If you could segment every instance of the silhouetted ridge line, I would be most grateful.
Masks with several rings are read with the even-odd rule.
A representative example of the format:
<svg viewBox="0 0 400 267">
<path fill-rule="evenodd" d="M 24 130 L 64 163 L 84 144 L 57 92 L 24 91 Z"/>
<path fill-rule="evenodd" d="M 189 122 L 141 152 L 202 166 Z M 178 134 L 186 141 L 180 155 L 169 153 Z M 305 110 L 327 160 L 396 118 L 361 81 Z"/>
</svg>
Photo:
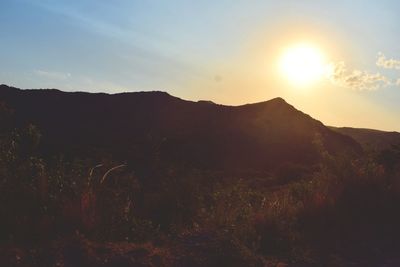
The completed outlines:
<svg viewBox="0 0 400 267">
<path fill-rule="evenodd" d="M 164 164 L 178 164 L 182 166 L 191 166 L 195 168 L 228 171 L 267 171 L 278 167 L 283 164 L 313 165 L 320 159 L 314 140 L 319 137 L 326 150 L 332 153 L 342 153 L 346 152 L 357 153 L 361 151 L 361 146 L 350 137 L 331 130 L 318 121 L 296 109 L 280 97 L 257 103 L 238 106 L 228 106 L 183 100 L 160 91 L 111 94 L 98 93 L 66 92 L 55 90 L 23 90 L 2 86 L 0 92 L 0 99 L 16 111 L 14 116 L 19 124 L 34 123 L 41 129 L 43 136 L 43 154 L 50 155 L 60 153 L 78 157 L 87 157 L 100 152 L 112 155 L 116 158 L 129 161 L 138 168 L 151 168 L 151 162 L 156 159 Z"/>
</svg>

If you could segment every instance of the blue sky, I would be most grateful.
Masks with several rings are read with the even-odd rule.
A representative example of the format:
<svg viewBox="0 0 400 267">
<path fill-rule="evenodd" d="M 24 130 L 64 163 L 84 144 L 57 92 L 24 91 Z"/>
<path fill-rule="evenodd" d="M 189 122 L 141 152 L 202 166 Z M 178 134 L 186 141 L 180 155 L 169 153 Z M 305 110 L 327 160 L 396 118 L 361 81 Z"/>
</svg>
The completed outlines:
<svg viewBox="0 0 400 267">
<path fill-rule="evenodd" d="M 267 100 L 279 96 L 284 97 L 291 104 L 329 125 L 365 127 L 400 131 L 400 85 L 396 85 L 400 72 L 396 64 L 400 58 L 400 1 L 330 1 L 320 0 L 286 1 L 246 0 L 196 1 L 171 0 L 167 1 L 89 0 L 0 0 L 0 15 L 0 82 L 23 88 L 57 88 L 68 91 L 114 92 L 149 90 L 162 90 L 183 98 L 192 100 L 209 99 L 219 103 L 234 105 Z M 276 62 L 283 47 L 301 41 L 307 41 L 319 46 L 334 66 L 339 66 L 342 61 L 346 69 L 339 69 L 342 76 L 312 85 L 310 90 L 300 90 L 292 87 L 277 78 Z M 348 83 L 352 79 L 357 83 Z"/>
</svg>

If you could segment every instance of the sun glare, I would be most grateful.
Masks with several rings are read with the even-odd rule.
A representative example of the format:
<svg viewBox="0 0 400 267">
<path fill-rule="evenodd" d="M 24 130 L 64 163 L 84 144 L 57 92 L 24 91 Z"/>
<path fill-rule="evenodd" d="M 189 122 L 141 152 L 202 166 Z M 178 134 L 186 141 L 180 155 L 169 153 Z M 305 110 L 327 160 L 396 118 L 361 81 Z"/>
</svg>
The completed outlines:
<svg viewBox="0 0 400 267">
<path fill-rule="evenodd" d="M 323 55 L 321 51 L 316 47 L 312 45 L 302 43 L 304 44 L 298 44 L 287 48 L 282 55 L 279 62 L 279 67 L 282 74 L 291 84 L 302 87 L 304 86 L 308 86 L 320 79 L 324 74 L 326 68 Z"/>
</svg>

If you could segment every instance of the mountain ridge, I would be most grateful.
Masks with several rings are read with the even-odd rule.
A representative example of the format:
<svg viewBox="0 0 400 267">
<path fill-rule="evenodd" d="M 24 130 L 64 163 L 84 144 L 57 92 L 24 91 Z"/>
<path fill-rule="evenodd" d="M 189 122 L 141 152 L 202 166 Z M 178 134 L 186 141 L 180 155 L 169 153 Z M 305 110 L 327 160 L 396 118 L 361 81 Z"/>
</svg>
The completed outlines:
<svg viewBox="0 0 400 267">
<path fill-rule="evenodd" d="M 373 129 L 364 128 L 342 127 L 337 127 L 329 126 L 329 128 L 342 134 L 350 136 L 364 147 L 364 149 L 371 150 L 378 150 L 378 151 L 382 150 L 389 149 L 393 146 L 400 145 L 400 133 L 396 131 L 385 131 Z"/>
<path fill-rule="evenodd" d="M 136 91 L 130 92 L 130 91 L 114 93 L 100 92 L 73 91 L 64 91 L 59 89 L 53 88 L 36 88 L 38 89 L 29 88 L 23 89 L 5 84 L 0 84 L 0 90 L 7 90 L 13 92 L 37 92 L 44 93 L 48 92 L 53 93 L 83 95 L 96 95 L 117 96 L 121 96 L 138 95 L 142 94 L 156 95 L 174 98 L 177 99 L 188 102 L 197 103 L 207 103 L 221 106 L 230 107 L 241 107 L 251 105 L 257 105 L 267 103 L 273 103 L 273 102 L 291 105 L 285 101 L 282 97 L 276 97 L 271 99 L 258 102 L 248 103 L 237 105 L 229 105 L 216 103 L 210 100 L 190 100 L 179 98 L 181 97 L 174 96 L 169 93 L 165 91 L 158 90 L 144 91 Z"/>
<path fill-rule="evenodd" d="M 94 150 L 101 150 L 123 159 L 128 159 L 139 164 L 147 165 L 157 154 L 161 162 L 173 162 L 180 165 L 187 165 L 202 169 L 225 170 L 231 169 L 267 171 L 276 168 L 283 164 L 315 164 L 319 156 L 315 148 L 314 139 L 319 135 L 326 150 L 332 153 L 343 153 L 347 150 L 357 154 L 362 150 L 361 146 L 350 137 L 333 131 L 325 126 L 321 122 L 298 110 L 280 97 L 258 103 L 233 106 L 206 103 L 184 100 L 159 91 L 110 94 L 99 93 L 65 92 L 53 89 L 49 90 L 23 90 L 2 85 L 0 89 L 0 99 L 15 109 L 15 119 L 19 124 L 34 123 L 44 133 L 44 151 L 51 154 L 63 152 L 75 156 L 86 156 Z"/>
</svg>

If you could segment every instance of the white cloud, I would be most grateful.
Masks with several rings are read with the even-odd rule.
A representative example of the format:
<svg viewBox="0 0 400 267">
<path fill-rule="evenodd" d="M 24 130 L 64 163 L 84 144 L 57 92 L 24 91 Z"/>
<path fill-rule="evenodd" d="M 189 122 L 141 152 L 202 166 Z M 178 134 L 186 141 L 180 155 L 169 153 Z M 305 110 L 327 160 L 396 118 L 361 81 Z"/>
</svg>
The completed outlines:
<svg viewBox="0 0 400 267">
<path fill-rule="evenodd" d="M 376 62 L 376 64 L 379 68 L 380 67 L 387 69 L 396 69 L 400 70 L 400 60 L 392 59 L 387 59 L 385 55 L 381 52 L 378 53 L 378 58 Z"/>
<path fill-rule="evenodd" d="M 32 72 L 37 75 L 48 79 L 57 80 L 65 80 L 71 77 L 71 74 L 69 73 L 57 72 L 53 71 L 39 70 L 35 70 Z"/>
<path fill-rule="evenodd" d="M 355 90 L 376 90 L 387 86 L 391 84 L 390 80 L 385 76 L 379 73 L 370 73 L 366 71 L 356 70 L 348 70 L 344 62 L 339 62 L 335 63 L 332 63 L 329 68 L 328 77 L 332 82 L 341 86 Z"/>
</svg>

